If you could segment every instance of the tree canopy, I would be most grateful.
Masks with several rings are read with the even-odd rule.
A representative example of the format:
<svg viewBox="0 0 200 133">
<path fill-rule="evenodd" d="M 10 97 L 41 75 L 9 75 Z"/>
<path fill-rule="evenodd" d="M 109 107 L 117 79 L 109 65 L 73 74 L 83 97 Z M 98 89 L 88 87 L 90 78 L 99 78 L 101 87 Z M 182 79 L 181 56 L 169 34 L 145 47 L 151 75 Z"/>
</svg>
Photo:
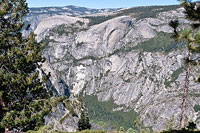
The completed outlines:
<svg viewBox="0 0 200 133">
<path fill-rule="evenodd" d="M 6 132 L 10 130 L 26 131 L 31 129 L 35 129 L 39 126 L 43 125 L 43 117 L 49 113 L 50 109 L 49 101 L 48 99 L 50 95 L 45 88 L 45 78 L 40 77 L 39 70 L 40 66 L 39 63 L 43 62 L 42 52 L 44 48 L 44 45 L 39 43 L 35 40 L 35 36 L 32 32 L 27 38 L 22 35 L 22 31 L 28 29 L 29 25 L 24 25 L 23 19 L 29 11 L 26 0 L 1 0 L 0 3 L 0 124 L 1 132 Z"/>
<path fill-rule="evenodd" d="M 199 57 L 194 59 L 192 58 L 192 54 L 197 53 L 199 54 L 200 52 L 200 28 L 199 30 L 200 24 L 200 3 L 198 2 L 193 2 L 190 0 L 178 0 L 181 2 L 181 6 L 185 9 L 184 13 L 186 16 L 186 18 L 192 22 L 193 22 L 190 28 L 186 28 L 179 30 L 181 28 L 178 28 L 179 24 L 179 21 L 177 20 L 172 20 L 169 24 L 174 30 L 175 35 L 173 36 L 176 37 L 178 41 L 183 41 L 187 43 L 187 48 L 188 48 L 186 60 L 187 66 L 185 81 L 185 86 L 184 90 L 182 106 L 181 111 L 180 128 L 184 130 L 186 118 L 186 112 L 187 100 L 189 89 L 189 81 L 191 68 L 191 64 L 193 64 L 198 65 L 200 62 Z M 197 81 L 200 81 L 200 76 L 198 79 L 197 77 Z"/>
</svg>

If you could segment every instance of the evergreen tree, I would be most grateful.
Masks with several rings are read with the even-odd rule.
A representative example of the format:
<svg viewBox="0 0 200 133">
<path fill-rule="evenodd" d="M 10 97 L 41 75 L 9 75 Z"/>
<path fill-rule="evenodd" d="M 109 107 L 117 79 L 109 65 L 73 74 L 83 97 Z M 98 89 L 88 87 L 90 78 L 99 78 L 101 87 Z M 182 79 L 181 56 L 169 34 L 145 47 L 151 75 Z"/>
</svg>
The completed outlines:
<svg viewBox="0 0 200 133">
<path fill-rule="evenodd" d="M 85 108 L 81 113 L 81 117 L 78 123 L 78 130 L 80 131 L 88 129 L 91 129 L 91 124 L 89 123 L 89 119 L 88 114 Z"/>
<path fill-rule="evenodd" d="M 192 53 L 199 53 L 200 51 L 200 32 L 199 28 L 200 24 L 200 4 L 197 2 L 191 2 L 191 0 L 178 0 L 181 2 L 181 6 L 184 7 L 185 11 L 186 18 L 195 22 L 192 24 L 192 28 L 184 29 L 180 31 L 177 30 L 179 25 L 179 23 L 177 20 L 173 21 L 171 21 L 169 25 L 173 28 L 174 28 L 175 37 L 180 41 L 185 41 L 187 44 L 188 48 L 188 52 L 186 60 L 187 66 L 186 76 L 185 83 L 184 93 L 183 98 L 181 116 L 180 127 L 182 130 L 185 126 L 186 117 L 185 115 L 186 109 L 186 105 L 189 88 L 189 79 L 190 75 L 191 63 L 195 64 L 199 64 L 199 58 L 195 59 L 191 59 Z M 200 78 L 198 78 L 197 81 L 200 81 Z"/>
<path fill-rule="evenodd" d="M 44 46 L 36 42 L 34 33 L 32 33 L 26 38 L 22 36 L 22 30 L 29 28 L 29 25 L 25 26 L 23 22 L 24 17 L 29 11 L 26 0 L 0 0 L 0 126 L 1 132 L 6 132 L 14 129 L 20 131 L 34 130 L 43 125 L 44 121 L 42 118 L 50 112 L 50 107 L 48 98 L 49 94 L 44 87 L 45 80 L 40 78 L 39 77 L 39 71 L 36 69 L 40 68 L 39 63 L 45 61 L 42 57 L 42 53 Z"/>
</svg>

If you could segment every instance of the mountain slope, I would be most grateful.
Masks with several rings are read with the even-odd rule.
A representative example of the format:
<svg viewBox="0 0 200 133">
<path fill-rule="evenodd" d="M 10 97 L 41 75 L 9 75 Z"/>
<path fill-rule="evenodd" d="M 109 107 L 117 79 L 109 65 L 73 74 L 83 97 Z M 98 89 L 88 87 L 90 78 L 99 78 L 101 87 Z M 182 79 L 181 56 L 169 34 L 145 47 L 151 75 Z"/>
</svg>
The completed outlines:
<svg viewBox="0 0 200 133">
<path fill-rule="evenodd" d="M 185 44 L 174 41 L 171 37 L 173 30 L 168 25 L 169 21 L 175 19 L 179 19 L 183 27 L 187 27 L 190 22 L 185 19 L 182 8 L 178 8 L 174 6 L 159 6 L 155 7 L 144 7 L 139 11 L 135 9 L 126 9 L 115 12 L 108 15 L 100 14 L 89 16 L 75 17 L 72 19 L 63 15 L 58 16 L 66 19 L 65 23 L 60 23 L 60 19 L 53 17 L 47 19 L 39 24 L 35 31 L 39 35 L 38 40 L 48 41 L 48 45 L 43 53 L 47 60 L 51 65 L 54 71 L 65 81 L 73 95 L 81 95 L 84 97 L 88 95 L 96 95 L 99 101 L 107 101 L 112 99 L 114 103 L 118 105 L 114 110 L 128 111 L 133 110 L 139 114 L 145 126 L 151 127 L 155 130 L 161 130 L 166 128 L 172 124 L 175 128 L 179 123 L 184 82 L 185 76 L 185 66 L 183 60 L 186 56 Z M 199 95 L 200 95 L 199 89 L 200 85 L 194 82 L 194 78 L 199 72 L 199 67 L 193 67 L 192 74 L 190 81 L 190 96 L 188 100 L 187 114 L 188 120 L 193 120 L 199 125 L 199 113 L 197 107 L 200 101 Z M 155 14 L 146 14 L 141 12 L 149 9 Z M 53 21 L 55 25 L 44 27 L 45 23 L 49 23 Z"/>
<path fill-rule="evenodd" d="M 46 7 L 34 8 L 30 8 L 30 11 L 29 16 L 34 16 L 44 14 L 51 14 L 62 15 L 75 16 L 86 15 L 98 13 L 103 13 L 110 12 L 118 10 L 119 9 L 93 9 L 89 8 L 81 7 L 70 5 L 69 6 L 59 7 Z"/>
<path fill-rule="evenodd" d="M 117 10 L 119 9 L 93 9 L 89 8 L 81 7 L 70 5 L 69 6 L 59 7 L 46 7 L 34 8 L 30 8 L 30 11 L 28 15 L 26 16 L 25 21 L 26 23 L 30 23 L 31 25 L 30 30 L 33 31 L 34 31 L 40 22 L 45 19 L 49 17 L 51 17 L 57 15 L 75 16 L 86 15 L 98 13 L 107 13 L 112 12 Z M 26 34 L 26 32 L 24 31 L 25 33 L 23 34 Z"/>
</svg>

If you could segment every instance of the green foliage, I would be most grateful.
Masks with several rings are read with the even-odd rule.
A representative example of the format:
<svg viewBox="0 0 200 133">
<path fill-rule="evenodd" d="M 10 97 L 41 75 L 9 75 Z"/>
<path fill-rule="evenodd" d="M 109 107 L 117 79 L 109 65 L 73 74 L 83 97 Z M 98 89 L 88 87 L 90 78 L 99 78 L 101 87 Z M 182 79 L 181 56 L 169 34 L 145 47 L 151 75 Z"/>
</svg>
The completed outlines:
<svg viewBox="0 0 200 133">
<path fill-rule="evenodd" d="M 175 119 L 173 114 L 172 116 L 168 118 L 167 122 L 165 124 L 166 127 L 164 127 L 168 130 L 170 130 L 178 128 L 176 122 L 175 124 Z"/>
<path fill-rule="evenodd" d="M 57 34 L 60 36 L 65 35 L 65 36 L 74 35 L 74 33 L 87 30 L 86 28 L 85 30 L 84 26 L 83 28 L 84 22 L 78 21 L 74 24 L 68 25 L 65 24 L 59 25 L 53 28 L 49 31 L 49 34 L 52 35 L 56 33 Z"/>
<path fill-rule="evenodd" d="M 182 0 L 182 5 L 185 9 L 186 10 L 185 13 L 186 17 L 190 20 L 195 21 L 199 21 L 200 19 L 200 5 L 199 7 L 198 3 L 194 2 L 192 4 L 191 0 L 184 0 L 183 2 Z"/>
<path fill-rule="evenodd" d="M 122 127 L 120 127 L 119 132 L 123 132 L 122 133 L 124 132 L 124 128 Z"/>
<path fill-rule="evenodd" d="M 85 23 L 81 21 L 79 21 L 75 22 L 81 26 L 83 26 Z"/>
<path fill-rule="evenodd" d="M 36 43 L 35 36 L 32 32 L 27 38 L 23 37 L 21 31 L 24 29 L 28 29 L 29 26 L 25 28 L 23 21 L 23 17 L 28 13 L 28 9 L 27 4 L 25 0 L 6 0 L 0 2 L 0 113 L 1 111 L 0 120 L 0 127 L 2 130 L 12 130 L 14 128 L 20 131 L 26 131 L 31 129 L 33 130 L 37 129 L 44 124 L 44 116 L 50 113 L 52 105 L 50 105 L 51 101 L 50 97 L 52 92 L 45 89 L 45 82 L 47 77 L 39 78 L 39 73 L 38 68 L 42 67 L 38 64 L 44 62 L 44 58 L 42 57 L 42 53 L 44 48 L 44 44 Z"/>
<path fill-rule="evenodd" d="M 181 66 L 180 68 L 174 71 L 171 76 L 171 80 L 169 81 L 165 81 L 165 83 L 164 83 L 166 87 L 171 87 L 170 84 L 176 81 L 176 78 L 177 80 L 179 76 L 184 70 L 183 66 L 182 68 Z"/>
<path fill-rule="evenodd" d="M 177 29 L 179 25 L 179 21 L 177 20 L 174 20 L 170 21 L 169 25 L 176 30 Z"/>
<path fill-rule="evenodd" d="M 122 11 L 120 15 L 129 15 L 134 17 L 138 19 L 139 21 L 139 19 L 148 18 L 146 17 L 150 18 L 154 18 L 161 12 L 165 12 L 171 10 L 177 9 L 178 7 L 178 5 L 172 5 L 168 6 L 147 6 L 132 8 Z"/>
<path fill-rule="evenodd" d="M 187 48 L 188 52 L 186 60 L 187 66 L 186 78 L 185 82 L 184 95 L 183 100 L 181 117 L 180 126 L 181 129 L 185 130 L 184 127 L 186 116 L 185 112 L 186 108 L 186 101 L 188 93 L 189 87 L 189 82 L 191 67 L 190 69 L 190 64 L 199 64 L 195 62 L 199 62 L 200 60 L 196 57 L 200 55 L 193 56 L 194 57 L 198 59 L 192 59 L 192 52 L 194 54 L 195 52 L 198 53 L 200 52 L 200 43 L 199 45 L 200 40 L 200 36 L 199 32 L 195 31 L 199 28 L 200 24 L 199 22 L 200 18 L 200 14 L 199 16 L 200 10 L 200 5 L 195 2 L 192 3 L 191 0 L 178 0 L 182 2 L 181 4 L 185 9 L 184 13 L 190 21 L 194 21 L 192 25 L 193 28 L 189 27 L 191 28 L 178 29 L 178 24 L 179 26 L 178 20 L 176 20 L 176 26 L 172 25 L 172 21 L 171 20 L 170 25 L 173 29 L 174 27 L 174 33 L 178 41 L 185 42 L 187 43 Z M 199 79 L 196 80 L 199 81 Z"/>
<path fill-rule="evenodd" d="M 134 128 L 130 128 L 125 132 L 128 133 L 137 133 L 137 130 L 132 129 Z"/>
<path fill-rule="evenodd" d="M 173 34 L 169 33 L 160 32 L 159 34 L 158 32 L 158 35 L 150 39 L 139 44 L 136 45 L 138 46 L 130 47 L 130 46 L 128 47 L 124 46 L 120 48 L 115 50 L 107 56 L 109 56 L 109 57 L 113 55 L 121 53 L 125 53 L 129 52 L 133 50 L 139 50 L 147 52 L 162 52 L 167 53 L 172 51 L 175 50 L 183 48 L 185 45 L 185 43 L 179 43 L 175 40 L 172 37 Z"/>
<path fill-rule="evenodd" d="M 67 35 L 72 34 L 75 29 L 72 28 L 72 26 L 69 30 L 68 28 L 70 27 L 66 28 L 68 27 L 64 24 L 63 24 L 61 25 L 60 25 L 56 27 L 54 27 L 54 28 L 50 30 L 50 35 L 52 31 L 52 33 L 54 33 L 58 34 L 60 36 L 64 35 L 69 36 Z M 76 30 L 77 30 L 77 29 L 76 28 Z"/>
<path fill-rule="evenodd" d="M 35 131 L 29 131 L 26 133 L 47 133 L 45 132 L 52 133 L 69 133 L 69 132 L 55 131 L 54 130 L 50 131 L 48 130 L 50 129 L 52 129 L 46 126 L 43 127 L 39 129 L 41 130 Z M 98 130 L 84 130 L 82 131 L 77 131 L 72 133 L 106 133 L 106 131 Z"/>
<path fill-rule="evenodd" d="M 100 58 L 90 55 L 86 56 L 85 56 L 79 59 L 74 58 L 73 60 L 73 64 L 76 65 L 80 62 L 86 60 L 90 59 L 93 60 L 99 60 Z"/>
<path fill-rule="evenodd" d="M 151 127 L 146 127 L 144 126 L 142 120 L 141 122 L 140 117 L 136 117 L 136 118 L 133 124 L 133 127 L 135 127 L 137 132 L 148 133 L 154 132 L 153 131 Z"/>
<path fill-rule="evenodd" d="M 188 28 L 182 29 L 178 31 L 177 28 L 179 25 L 179 24 L 178 20 L 174 20 L 176 21 L 176 25 L 174 27 L 171 23 L 173 22 L 170 22 L 170 26 L 173 28 L 177 38 L 177 40 L 188 43 L 187 44 L 187 46 L 190 52 L 197 53 L 199 53 L 200 51 L 200 32 L 199 28 L 200 24 L 199 22 L 200 18 L 199 11 L 200 13 L 200 5 L 195 2 L 191 3 L 193 2 L 186 0 L 181 0 L 182 3 L 181 4 L 185 9 L 185 13 L 187 18 L 192 21 L 194 21 L 194 23 L 192 25 L 193 28 Z M 190 63 L 192 61 L 191 59 Z M 199 62 L 199 60 L 196 61 Z M 198 23 L 197 21 L 198 19 Z"/>
<path fill-rule="evenodd" d="M 79 42 L 75 45 L 78 47 L 81 47 L 84 43 L 83 42 Z"/>
<path fill-rule="evenodd" d="M 78 131 L 74 133 L 107 133 L 105 131 L 99 130 L 84 130 L 82 131 Z"/>
<path fill-rule="evenodd" d="M 88 25 L 89 26 L 90 26 L 94 25 L 99 24 L 108 20 L 114 18 L 114 16 L 96 16 L 98 17 L 94 16 L 95 17 L 84 17 L 91 20 L 90 21 Z"/>
<path fill-rule="evenodd" d="M 117 108 L 118 106 L 114 104 L 113 100 L 111 100 L 104 102 L 99 102 L 97 98 L 97 96 L 85 96 L 84 99 L 85 104 L 88 109 L 88 113 L 91 120 L 95 122 L 97 124 L 102 123 L 99 125 L 103 125 L 107 126 L 103 128 L 119 129 L 120 126 L 123 126 L 125 130 L 126 130 L 131 127 L 133 122 L 136 118 L 138 115 L 137 113 L 132 110 L 127 112 L 120 111 L 116 111 L 112 112 L 113 108 Z M 103 123 L 105 124 L 102 124 Z"/>
<path fill-rule="evenodd" d="M 176 44 L 178 43 L 172 38 L 171 39 L 172 34 L 161 32 L 155 37 L 150 39 L 149 40 L 137 45 L 137 46 L 134 48 L 139 49 L 146 52 L 153 52 L 162 51 L 166 53 L 170 52 L 171 51 L 184 46 L 184 43 L 180 43 Z"/>
<path fill-rule="evenodd" d="M 177 29 L 179 25 L 179 21 L 177 20 L 171 20 L 169 24 L 169 26 L 171 26 L 174 30 L 175 35 L 171 37 L 177 38 L 178 32 L 177 34 Z"/>
<path fill-rule="evenodd" d="M 200 111 L 200 105 L 197 105 L 197 104 L 193 107 L 195 112 L 196 112 Z"/>
<path fill-rule="evenodd" d="M 176 9 L 179 7 L 176 5 L 172 5 L 174 6 L 153 6 L 147 7 L 149 6 L 145 7 L 136 7 L 124 10 L 122 10 L 113 15 L 101 16 L 88 16 L 84 18 L 90 19 L 89 26 L 90 26 L 94 25 L 99 24 L 106 21 L 119 16 L 131 16 L 138 19 L 138 20 L 141 19 L 149 17 L 155 18 L 158 13 L 171 10 Z"/>
<path fill-rule="evenodd" d="M 186 126 L 182 129 L 177 130 L 179 129 L 171 129 L 159 132 L 162 133 L 196 133 L 200 132 L 197 128 L 195 123 L 193 122 L 189 122 L 187 126 Z"/>
<path fill-rule="evenodd" d="M 78 123 L 78 130 L 80 131 L 88 129 L 91 129 L 91 124 L 89 123 L 89 119 L 88 114 L 85 108 L 81 113 L 81 117 Z"/>
<path fill-rule="evenodd" d="M 41 127 L 36 131 L 30 130 L 26 132 L 28 133 L 46 133 L 48 129 L 49 131 L 52 127 L 47 126 L 43 126 Z"/>
</svg>

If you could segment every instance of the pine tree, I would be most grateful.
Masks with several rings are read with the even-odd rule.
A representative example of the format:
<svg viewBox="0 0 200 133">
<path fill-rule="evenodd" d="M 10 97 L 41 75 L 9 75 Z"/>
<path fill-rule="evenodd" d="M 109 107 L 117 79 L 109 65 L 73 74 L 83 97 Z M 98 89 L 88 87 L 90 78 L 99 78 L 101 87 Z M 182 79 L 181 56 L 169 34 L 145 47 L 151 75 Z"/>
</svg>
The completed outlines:
<svg viewBox="0 0 200 133">
<path fill-rule="evenodd" d="M 173 28 L 174 28 L 175 37 L 180 41 L 185 41 L 187 44 L 188 50 L 187 59 L 186 57 L 187 68 L 186 72 L 185 85 L 183 99 L 181 111 L 181 116 L 180 127 L 182 130 L 185 126 L 186 116 L 185 111 L 186 113 L 186 106 L 189 89 L 189 80 L 191 67 L 191 63 L 195 64 L 199 64 L 199 58 L 195 59 L 191 59 L 192 53 L 199 53 L 200 51 L 200 32 L 199 28 L 200 24 L 200 4 L 197 2 L 193 2 L 193 3 L 189 0 L 178 0 L 181 1 L 181 6 L 184 7 L 185 11 L 186 18 L 194 22 L 192 25 L 193 28 L 184 29 L 180 31 L 177 30 L 179 25 L 179 23 L 177 20 L 173 21 L 172 21 L 168 24 Z M 200 78 L 198 78 L 197 81 L 200 81 Z"/>
<path fill-rule="evenodd" d="M 21 131 L 33 130 L 40 126 L 44 123 L 43 117 L 50 112 L 49 98 L 49 94 L 44 87 L 45 80 L 40 78 L 39 77 L 39 71 L 36 69 L 40 68 L 39 63 L 45 61 L 42 57 L 42 53 L 44 45 L 37 43 L 35 39 L 35 36 L 32 32 L 27 38 L 23 37 L 21 31 L 29 28 L 29 25 L 25 26 L 23 22 L 24 17 L 29 11 L 26 0 L 0 0 L 0 126 L 1 132 L 6 132 L 15 129 Z"/>
<path fill-rule="evenodd" d="M 78 123 L 78 130 L 80 131 L 88 129 L 91 129 L 91 124 L 89 123 L 89 119 L 88 114 L 85 108 L 81 113 L 81 115 L 80 119 Z"/>
</svg>

